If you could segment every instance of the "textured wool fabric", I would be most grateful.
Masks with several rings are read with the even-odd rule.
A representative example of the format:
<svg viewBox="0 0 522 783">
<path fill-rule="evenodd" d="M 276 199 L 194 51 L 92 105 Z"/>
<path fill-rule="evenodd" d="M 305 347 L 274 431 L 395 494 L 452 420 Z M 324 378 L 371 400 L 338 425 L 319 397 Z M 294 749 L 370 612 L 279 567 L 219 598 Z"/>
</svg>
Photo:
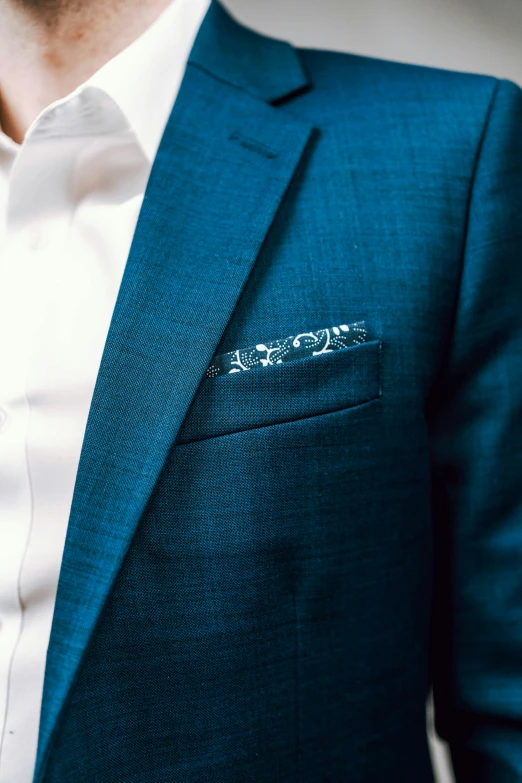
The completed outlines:
<svg viewBox="0 0 522 783">
<path fill-rule="evenodd" d="M 450 742 L 460 782 L 513 783 L 522 779 L 522 96 L 515 86 L 490 79 L 293 48 L 245 31 L 214 2 L 201 31 L 153 169 L 107 342 L 88 422 L 73 504 L 49 649 L 36 783 L 383 783 L 428 783 L 433 780 L 425 731 L 425 699 L 433 682 L 439 729 Z M 334 353 L 262 370 L 204 379 L 212 357 L 260 342 L 363 320 L 373 340 Z"/>
</svg>

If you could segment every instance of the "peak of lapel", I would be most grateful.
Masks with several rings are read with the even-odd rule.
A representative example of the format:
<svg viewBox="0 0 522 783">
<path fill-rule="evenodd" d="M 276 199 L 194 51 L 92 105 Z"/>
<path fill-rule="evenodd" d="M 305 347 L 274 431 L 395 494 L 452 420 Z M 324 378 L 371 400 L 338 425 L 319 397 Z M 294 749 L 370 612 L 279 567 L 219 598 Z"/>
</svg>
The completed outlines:
<svg viewBox="0 0 522 783">
<path fill-rule="evenodd" d="M 268 38 L 239 25 L 222 6 L 213 0 L 188 62 L 196 64 L 216 77 L 268 103 L 275 103 L 282 99 L 297 94 L 310 86 L 301 62 L 294 48 L 287 42 Z"/>
<path fill-rule="evenodd" d="M 71 509 L 46 668 L 35 781 L 41 781 L 63 708 L 88 642 L 165 459 L 220 340 L 312 130 L 267 104 L 304 87 L 305 81 L 296 53 L 289 46 L 257 36 L 238 25 L 214 2 L 201 29 L 152 170 L 105 347 L 89 415 Z"/>
</svg>

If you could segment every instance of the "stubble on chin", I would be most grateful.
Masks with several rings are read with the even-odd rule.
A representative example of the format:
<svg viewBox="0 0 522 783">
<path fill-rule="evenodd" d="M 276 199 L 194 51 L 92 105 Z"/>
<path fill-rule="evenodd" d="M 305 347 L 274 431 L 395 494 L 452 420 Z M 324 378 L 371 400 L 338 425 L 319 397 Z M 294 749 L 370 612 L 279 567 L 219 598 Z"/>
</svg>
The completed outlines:
<svg viewBox="0 0 522 783">
<path fill-rule="evenodd" d="M 41 27 L 54 28 L 60 28 L 65 21 L 81 18 L 88 18 L 95 8 L 100 6 L 100 0 L 0 0 L 0 5 L 5 4 L 14 10 L 18 9 L 27 20 L 31 19 Z M 111 6 L 111 2 L 106 0 L 107 4 Z M 105 3 L 101 2 L 102 8 Z"/>
</svg>

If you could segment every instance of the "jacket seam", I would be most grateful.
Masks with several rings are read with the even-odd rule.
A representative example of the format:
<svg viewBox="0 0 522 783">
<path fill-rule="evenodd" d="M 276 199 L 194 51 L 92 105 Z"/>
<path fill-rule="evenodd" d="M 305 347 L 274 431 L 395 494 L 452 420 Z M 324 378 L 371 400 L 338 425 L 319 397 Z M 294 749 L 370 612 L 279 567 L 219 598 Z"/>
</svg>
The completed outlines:
<svg viewBox="0 0 522 783">
<path fill-rule="evenodd" d="M 469 233 L 475 188 L 482 159 L 482 155 L 497 97 L 502 83 L 502 79 L 495 79 L 494 84 L 485 115 L 483 124 L 477 145 L 466 199 L 466 205 L 464 213 L 462 243 L 459 259 L 459 269 L 457 279 L 455 296 L 446 345 L 443 351 L 440 363 L 428 390 L 427 397 L 428 406 L 431 398 L 436 398 L 438 389 L 450 362 L 461 299 L 464 273 L 468 248 Z"/>
<path fill-rule="evenodd" d="M 457 303 L 459 302 L 463 274 L 468 245 L 469 231 L 473 198 L 484 146 L 488 132 L 493 111 L 501 84 L 501 80 L 497 79 L 495 83 L 486 113 L 482 130 L 479 139 L 476 152 L 468 191 L 464 221 L 464 228 L 460 264 Z"/>
</svg>

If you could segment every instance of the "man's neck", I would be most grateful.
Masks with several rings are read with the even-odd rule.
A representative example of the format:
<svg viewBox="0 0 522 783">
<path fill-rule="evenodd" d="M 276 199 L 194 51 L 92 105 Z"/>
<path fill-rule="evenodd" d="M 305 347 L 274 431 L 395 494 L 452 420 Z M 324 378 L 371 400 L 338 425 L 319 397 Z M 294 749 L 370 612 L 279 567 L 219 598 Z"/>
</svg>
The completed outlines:
<svg viewBox="0 0 522 783">
<path fill-rule="evenodd" d="M 67 95 L 138 37 L 173 0 L 0 0 L 0 124 L 3 131 L 20 144 L 32 122 L 50 103 Z"/>
</svg>

